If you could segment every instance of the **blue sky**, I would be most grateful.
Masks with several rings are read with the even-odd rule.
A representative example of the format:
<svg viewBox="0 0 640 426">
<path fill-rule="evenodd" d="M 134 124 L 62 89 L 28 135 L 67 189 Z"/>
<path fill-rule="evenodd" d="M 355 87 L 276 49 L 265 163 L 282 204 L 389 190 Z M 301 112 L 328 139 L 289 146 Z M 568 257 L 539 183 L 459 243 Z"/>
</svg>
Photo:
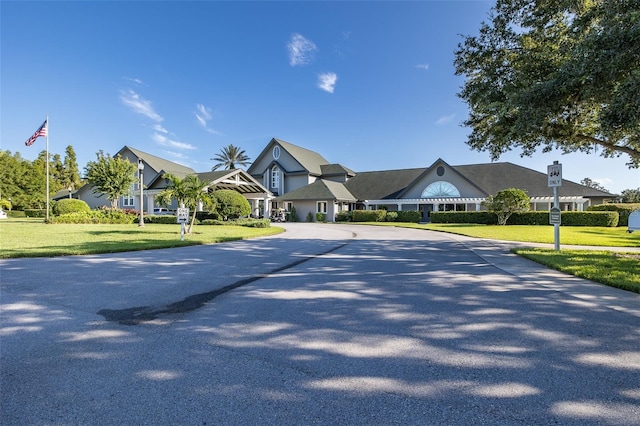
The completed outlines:
<svg viewBox="0 0 640 426">
<path fill-rule="evenodd" d="M 99 149 L 112 155 L 125 145 L 186 165 L 198 171 L 209 171 L 215 162 L 209 160 L 228 144 L 239 146 L 254 160 L 272 137 L 276 137 L 318 152 L 330 161 L 358 171 L 427 167 L 440 157 L 452 165 L 489 163 L 489 154 L 471 150 L 465 143 L 469 130 L 459 125 L 467 116 L 467 106 L 456 95 L 464 80 L 454 75 L 453 53 L 462 36 L 475 34 L 494 1 L 323 1 L 197 2 L 147 1 L 129 2 L 49 1 L 2 1 L 0 5 L 1 32 L 0 119 L 0 146 L 32 161 L 46 145 L 42 137 L 31 148 L 23 144 L 49 114 L 50 152 L 63 155 L 66 145 L 73 145 L 81 170 Z M 628 158 L 606 159 L 595 155 L 550 153 L 521 158 L 518 151 L 499 158 L 543 172 L 555 160 L 562 162 L 564 178 L 578 182 L 587 176 L 613 192 L 640 187 L 640 171 L 626 168 Z"/>
</svg>

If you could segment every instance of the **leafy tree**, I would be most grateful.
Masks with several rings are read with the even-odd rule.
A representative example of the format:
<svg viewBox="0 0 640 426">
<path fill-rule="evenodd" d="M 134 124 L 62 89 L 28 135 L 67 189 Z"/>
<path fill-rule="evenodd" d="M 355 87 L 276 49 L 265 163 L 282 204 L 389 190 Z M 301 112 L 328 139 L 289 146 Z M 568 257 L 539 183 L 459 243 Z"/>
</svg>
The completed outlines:
<svg viewBox="0 0 640 426">
<path fill-rule="evenodd" d="M 580 183 L 585 186 L 606 192 L 610 192 L 600 184 L 599 183 L 594 181 L 587 177 L 581 180 Z"/>
<path fill-rule="evenodd" d="M 62 173 L 60 178 L 62 187 L 67 188 L 78 189 L 82 184 L 79 172 L 76 155 L 74 150 L 72 146 L 68 145 L 65 151 L 65 155 L 63 165 Z"/>
<path fill-rule="evenodd" d="M 250 163 L 250 159 L 245 153 L 245 151 L 231 144 L 222 149 L 220 153 L 210 159 L 219 162 L 211 168 L 213 172 L 221 167 L 229 170 L 238 168 L 235 166 L 246 166 Z"/>
<path fill-rule="evenodd" d="M 232 219 L 236 219 L 243 216 L 248 216 L 251 212 L 251 207 L 247 199 L 237 191 L 227 189 L 217 190 L 211 193 L 211 197 L 216 201 L 216 210 L 221 217 L 225 220 Z"/>
<path fill-rule="evenodd" d="M 119 197 L 128 193 L 136 178 L 137 165 L 121 157 L 112 157 L 108 154 L 105 155 L 102 150 L 96 152 L 97 160 L 88 162 L 85 171 L 88 183 L 94 186 L 93 192 L 99 196 L 106 195 L 110 201 L 112 210 L 117 208 L 117 201 Z"/>
<path fill-rule="evenodd" d="M 496 214 L 498 218 L 498 225 L 506 225 L 508 218 L 514 213 L 528 211 L 530 207 L 530 199 L 526 192 L 523 190 L 515 188 L 509 188 L 497 192 L 495 196 L 489 195 L 482 204 L 487 208 L 487 210 Z"/>
<path fill-rule="evenodd" d="M 619 201 L 623 203 L 640 203 L 640 188 L 636 188 L 638 189 L 626 189 L 621 192 L 621 195 Z"/>
<path fill-rule="evenodd" d="M 631 168 L 640 166 L 640 6 L 639 0 L 497 0 L 487 23 L 482 23 L 478 36 L 467 36 L 455 52 L 455 73 L 467 78 L 459 96 L 469 104 L 470 113 L 464 124 L 472 129 L 467 143 L 476 150 L 489 152 L 494 160 L 515 147 L 520 147 L 523 156 L 532 154 L 541 146 L 544 153 L 558 147 L 565 153 L 580 151 L 588 153 L 601 148 L 601 156 L 608 157 L 629 154 Z"/>
<path fill-rule="evenodd" d="M 206 191 L 208 183 L 200 180 L 196 175 L 186 175 L 183 179 L 171 174 L 165 174 L 164 178 L 169 180 L 168 186 L 155 197 L 156 202 L 161 205 L 166 207 L 170 205 L 175 198 L 180 206 L 190 208 L 191 218 L 187 233 L 191 233 L 195 222 L 198 204 L 202 203 L 208 206 L 213 206 L 213 201 L 208 195 Z"/>
</svg>

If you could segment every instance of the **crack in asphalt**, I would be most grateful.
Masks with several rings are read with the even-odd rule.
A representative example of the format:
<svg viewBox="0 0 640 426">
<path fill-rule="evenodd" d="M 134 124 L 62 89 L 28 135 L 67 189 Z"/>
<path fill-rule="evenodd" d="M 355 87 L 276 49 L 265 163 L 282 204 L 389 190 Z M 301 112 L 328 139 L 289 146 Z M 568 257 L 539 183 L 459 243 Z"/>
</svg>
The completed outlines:
<svg viewBox="0 0 640 426">
<path fill-rule="evenodd" d="M 278 267 L 268 272 L 252 276 L 214 290 L 189 296 L 180 301 L 164 306 L 143 306 L 121 309 L 103 309 L 97 312 L 97 314 L 103 316 L 106 321 L 119 323 L 123 325 L 137 325 L 157 319 L 161 315 L 167 315 L 184 313 L 198 309 L 218 296 L 258 280 L 294 267 L 310 260 L 323 256 L 341 248 L 349 244 L 352 240 L 346 242 L 321 253 L 311 255 L 288 264 Z"/>
</svg>

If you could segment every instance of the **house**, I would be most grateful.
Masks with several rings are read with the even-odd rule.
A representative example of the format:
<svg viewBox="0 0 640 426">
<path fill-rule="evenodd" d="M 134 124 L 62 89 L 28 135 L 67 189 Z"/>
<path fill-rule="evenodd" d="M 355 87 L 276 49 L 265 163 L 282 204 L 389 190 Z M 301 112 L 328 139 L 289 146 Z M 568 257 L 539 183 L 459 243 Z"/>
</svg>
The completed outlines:
<svg viewBox="0 0 640 426">
<path fill-rule="evenodd" d="M 269 188 L 275 197 L 271 207 L 289 210 L 294 206 L 300 220 L 304 220 L 309 214 L 325 213 L 328 221 L 333 221 L 338 213 L 344 210 L 385 208 L 390 211 L 412 210 L 421 212 L 423 219 L 427 219 L 431 211 L 459 211 L 480 210 L 482 201 L 489 195 L 493 195 L 501 190 L 514 187 L 525 190 L 531 198 L 532 210 L 549 210 L 554 203 L 553 189 L 548 187 L 548 178 L 546 174 L 508 162 L 470 165 L 452 166 L 440 158 L 426 168 L 361 172 L 357 173 L 339 164 L 331 164 L 319 154 L 284 141 L 273 138 L 248 170 L 249 174 Z M 613 198 L 613 194 L 588 187 L 563 179 L 559 194 L 560 207 L 564 210 L 583 210 L 590 205 L 601 204 Z"/>
<path fill-rule="evenodd" d="M 200 180 L 208 183 L 207 189 L 213 190 L 224 189 L 233 189 L 241 193 L 250 203 L 255 216 L 260 216 L 264 214 L 264 207 L 272 197 L 271 193 L 245 171 L 240 169 L 198 173 L 194 169 L 179 164 L 147 153 L 128 146 L 125 146 L 114 155 L 128 160 L 138 166 L 136 173 L 136 180 L 128 194 L 118 199 L 118 207 L 140 210 L 140 181 L 142 181 L 143 189 L 142 197 L 143 211 L 148 214 L 152 213 L 157 206 L 154 197 L 167 187 L 169 181 L 164 174 L 170 174 L 182 179 L 188 175 L 196 175 Z M 111 205 L 105 197 L 93 193 L 91 185 L 85 185 L 77 190 L 74 196 L 85 201 L 93 208 Z M 178 206 L 175 200 L 168 210 L 175 210 Z"/>
<path fill-rule="evenodd" d="M 273 209 L 284 209 L 290 212 L 293 206 L 300 221 L 322 212 L 328 221 L 334 221 L 337 214 L 343 211 L 359 209 L 386 209 L 390 211 L 412 210 L 421 212 L 423 220 L 427 220 L 432 211 L 473 211 L 482 209 L 481 203 L 486 197 L 506 188 L 524 189 L 530 197 L 532 210 L 550 210 L 554 202 L 553 189 L 549 187 L 547 174 L 507 162 L 452 166 L 440 158 L 426 168 L 356 172 L 338 163 L 331 163 L 318 153 L 273 137 L 246 171 L 239 169 L 198 173 L 193 169 L 126 146 L 116 154 L 142 166 L 144 212 L 152 212 L 155 206 L 155 196 L 167 187 L 168 181 L 164 176 L 168 173 L 181 178 L 191 174 L 208 183 L 210 189 L 233 189 L 244 195 L 250 203 L 254 217 L 268 217 Z M 615 195 L 563 179 L 558 191 L 561 210 L 584 210 L 590 205 L 602 204 L 612 199 Z M 140 209 L 139 180 L 132 187 L 130 193 L 118 200 L 118 207 Z M 107 206 L 109 201 L 95 197 L 89 187 L 82 187 L 72 195 L 87 202 L 94 208 L 101 202 Z M 178 207 L 174 204 L 170 209 Z"/>
</svg>

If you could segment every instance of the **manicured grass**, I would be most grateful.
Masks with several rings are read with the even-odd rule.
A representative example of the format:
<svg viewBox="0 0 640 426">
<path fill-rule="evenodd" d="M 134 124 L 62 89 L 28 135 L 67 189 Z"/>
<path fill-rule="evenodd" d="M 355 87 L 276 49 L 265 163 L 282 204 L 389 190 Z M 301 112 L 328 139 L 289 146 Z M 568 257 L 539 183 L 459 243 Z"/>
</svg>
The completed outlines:
<svg viewBox="0 0 640 426">
<path fill-rule="evenodd" d="M 564 250 L 558 251 L 547 249 L 514 249 L 513 252 L 536 262 L 558 270 L 567 273 L 611 286 L 635 292 L 640 294 L 640 253 L 633 254 L 614 253 L 607 251 Z"/>
<path fill-rule="evenodd" d="M 180 225 L 147 224 L 143 227 L 132 225 L 112 225 L 44 224 L 42 219 L 7 219 L 0 221 L 0 258 L 33 257 L 50 257 L 54 256 L 107 253 L 188 246 L 252 238 L 280 233 L 283 229 L 278 227 L 262 228 L 254 228 L 235 226 L 219 226 L 195 225 L 193 234 L 185 234 L 184 242 L 180 240 Z"/>
</svg>

